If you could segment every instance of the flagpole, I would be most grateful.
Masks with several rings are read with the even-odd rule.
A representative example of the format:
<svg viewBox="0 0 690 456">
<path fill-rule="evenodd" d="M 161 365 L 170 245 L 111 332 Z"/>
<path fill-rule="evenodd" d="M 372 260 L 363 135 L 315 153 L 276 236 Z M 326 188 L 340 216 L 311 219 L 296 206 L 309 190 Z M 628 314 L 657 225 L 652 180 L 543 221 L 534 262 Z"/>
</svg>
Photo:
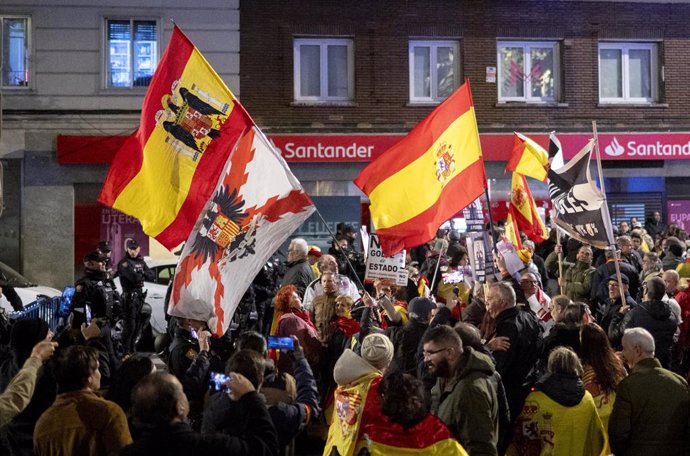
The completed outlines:
<svg viewBox="0 0 690 456">
<path fill-rule="evenodd" d="M 608 205 L 607 201 L 601 161 L 596 121 L 592 121 L 593 135 L 595 142 L 595 147 L 597 159 L 597 166 L 601 190 L 604 196 L 604 204 Z M 620 259 L 619 252 L 615 245 L 610 246 L 614 252 L 614 262 L 618 284 L 621 297 L 621 304 L 626 305 L 625 293 L 624 293 L 620 267 L 619 263 Z M 609 216 L 609 224 L 611 224 L 610 215 L 607 209 L 607 213 Z"/>
<path fill-rule="evenodd" d="M 559 279 L 560 294 L 565 294 L 564 288 L 563 266 L 562 249 L 561 238 L 561 234 L 559 229 L 557 225 L 555 225 L 554 228 L 556 231 L 556 236 L 557 240 L 556 244 L 559 249 L 557 257 L 558 257 Z"/>
<path fill-rule="evenodd" d="M 433 297 L 433 292 L 434 286 L 437 276 L 439 269 L 440 263 L 442 258 L 446 253 L 447 252 L 448 244 L 444 238 L 443 240 L 437 262 L 432 280 L 430 284 L 430 293 Z"/>
<path fill-rule="evenodd" d="M 337 248 L 342 252 L 345 259 L 356 280 L 356 281 L 359 286 L 361 290 L 365 290 L 364 286 L 361 281 L 356 271 L 350 261 L 348 257 L 342 250 L 339 246 Z M 334 243 L 334 248 L 338 245 L 335 234 L 332 231 L 316 206 L 314 206 L 316 214 L 318 214 L 319 217 L 332 238 Z"/>
</svg>

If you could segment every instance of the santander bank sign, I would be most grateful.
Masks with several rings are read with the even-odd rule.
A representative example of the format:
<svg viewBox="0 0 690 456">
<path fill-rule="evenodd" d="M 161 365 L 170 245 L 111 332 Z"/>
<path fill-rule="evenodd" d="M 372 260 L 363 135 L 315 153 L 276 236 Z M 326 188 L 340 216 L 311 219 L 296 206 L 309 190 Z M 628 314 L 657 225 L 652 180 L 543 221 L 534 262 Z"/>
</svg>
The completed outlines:
<svg viewBox="0 0 690 456">
<path fill-rule="evenodd" d="M 401 134 L 355 134 L 313 135 L 271 135 L 270 139 L 288 162 L 370 162 L 382 154 L 405 136 Z M 599 133 L 599 142 L 602 160 L 681 160 L 690 159 L 690 133 L 656 133 Z M 490 161 L 508 161 L 513 147 L 513 133 L 486 133 L 480 135 L 484 159 Z M 566 160 L 571 158 L 591 139 L 591 134 L 575 133 L 563 133 L 558 135 L 562 145 Z M 522 132 L 544 147 L 548 149 L 548 133 L 536 133 Z"/>
</svg>

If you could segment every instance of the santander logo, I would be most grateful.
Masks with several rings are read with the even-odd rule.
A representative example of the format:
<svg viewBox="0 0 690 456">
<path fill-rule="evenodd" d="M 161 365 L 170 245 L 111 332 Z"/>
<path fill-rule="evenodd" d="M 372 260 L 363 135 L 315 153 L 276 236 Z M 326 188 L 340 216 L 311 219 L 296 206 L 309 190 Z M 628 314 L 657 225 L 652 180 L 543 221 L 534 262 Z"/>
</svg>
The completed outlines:
<svg viewBox="0 0 690 456">
<path fill-rule="evenodd" d="M 614 157 L 620 156 L 624 154 L 625 150 L 623 146 L 619 143 L 618 139 L 614 135 L 614 137 L 610 144 L 606 146 L 604 150 L 607 155 Z"/>
</svg>

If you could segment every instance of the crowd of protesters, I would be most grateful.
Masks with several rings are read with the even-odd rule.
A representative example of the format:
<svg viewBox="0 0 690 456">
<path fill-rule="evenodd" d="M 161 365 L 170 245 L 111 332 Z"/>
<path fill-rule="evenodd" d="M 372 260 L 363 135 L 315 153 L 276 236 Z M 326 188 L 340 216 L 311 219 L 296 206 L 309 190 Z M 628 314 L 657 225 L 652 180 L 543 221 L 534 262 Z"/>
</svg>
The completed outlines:
<svg viewBox="0 0 690 456">
<path fill-rule="evenodd" d="M 523 269 L 509 272 L 503 257 L 495 255 L 495 274 L 487 274 L 486 284 L 476 280 L 462 234 L 439 231 L 438 238 L 407 253 L 408 285 L 398 286 L 385 280 L 363 281 L 364 259 L 355 245 L 355 229 L 342 225 L 328 253 L 302 239 L 291 240 L 285 265 L 270 261 L 247 292 L 235 318 L 237 324 L 222 337 L 212 336 L 204 321 L 172 317 L 169 323 L 170 345 L 160 353 L 167 367 L 157 370 L 150 357 L 111 341 L 108 306 L 90 322 L 72 318 L 53 335 L 46 322 L 36 319 L 17 320 L 10 328 L 0 363 L 0 453 L 14 455 L 187 455 L 192 454 L 269 455 L 288 454 L 305 435 L 318 440 L 324 456 L 392 454 L 503 455 L 680 455 L 690 453 L 690 389 L 686 380 L 690 370 L 690 255 L 686 255 L 687 234 L 655 213 L 643 225 L 634 218 L 617 226 L 616 249 L 600 250 L 554 234 L 538 245 L 526 239 L 517 253 Z M 96 254 L 85 257 L 85 268 L 109 274 L 106 259 Z M 487 227 L 489 235 L 500 239 L 500 226 Z M 74 312 L 84 312 L 77 301 Z"/>
</svg>

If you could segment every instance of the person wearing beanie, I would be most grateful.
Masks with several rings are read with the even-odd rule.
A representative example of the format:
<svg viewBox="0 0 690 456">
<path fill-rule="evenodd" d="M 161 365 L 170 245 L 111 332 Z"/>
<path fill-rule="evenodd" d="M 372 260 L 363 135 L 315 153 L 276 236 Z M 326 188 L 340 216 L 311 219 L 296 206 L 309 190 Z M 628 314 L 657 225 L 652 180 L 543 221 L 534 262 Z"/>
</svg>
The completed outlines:
<svg viewBox="0 0 690 456">
<path fill-rule="evenodd" d="M 333 375 L 337 385 L 334 395 L 334 403 L 332 416 L 326 418 L 330 425 L 327 439 L 323 455 L 328 456 L 335 453 L 341 456 L 354 456 L 358 441 L 364 437 L 360 431 L 367 423 L 374 422 L 381 419 L 378 387 L 384 372 L 389 366 L 393 358 L 394 348 L 390 340 L 383 334 L 377 333 L 368 335 L 363 340 L 361 346 L 361 356 L 350 349 L 346 349 L 335 364 Z"/>
</svg>

